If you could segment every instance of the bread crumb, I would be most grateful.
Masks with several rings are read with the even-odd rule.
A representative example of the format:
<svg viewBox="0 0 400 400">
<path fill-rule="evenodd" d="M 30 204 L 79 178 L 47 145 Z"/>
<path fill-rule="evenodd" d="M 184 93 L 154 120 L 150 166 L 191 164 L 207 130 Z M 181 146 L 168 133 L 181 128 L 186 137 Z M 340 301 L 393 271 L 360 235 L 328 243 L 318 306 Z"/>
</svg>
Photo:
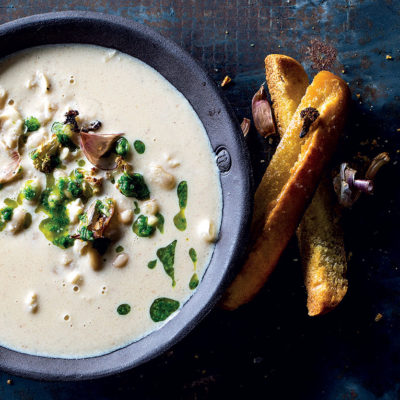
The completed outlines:
<svg viewBox="0 0 400 400">
<path fill-rule="evenodd" d="M 225 87 L 226 86 L 230 83 L 231 83 L 232 80 L 227 74 L 221 83 L 221 87 Z"/>
<path fill-rule="evenodd" d="M 393 60 L 393 57 L 390 55 L 386 55 L 386 60 Z"/>
<path fill-rule="evenodd" d="M 7 385 L 11 385 L 12 384 L 12 380 L 10 379 L 7 380 Z"/>
<path fill-rule="evenodd" d="M 376 313 L 378 314 L 376 315 L 374 321 L 375 319 L 375 323 L 376 322 L 380 321 L 383 317 L 384 316 L 380 313 Z"/>
</svg>

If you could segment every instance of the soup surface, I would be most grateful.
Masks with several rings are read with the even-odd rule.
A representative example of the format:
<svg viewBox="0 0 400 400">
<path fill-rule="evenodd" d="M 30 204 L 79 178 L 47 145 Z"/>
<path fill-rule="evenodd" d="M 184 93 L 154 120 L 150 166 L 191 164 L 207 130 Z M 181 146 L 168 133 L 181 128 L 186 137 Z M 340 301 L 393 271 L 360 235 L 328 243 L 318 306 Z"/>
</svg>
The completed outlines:
<svg viewBox="0 0 400 400">
<path fill-rule="evenodd" d="M 0 63 L 0 280 L 0 345 L 31 354 L 70 358 L 99 355 L 124 346 L 159 328 L 175 315 L 200 283 L 213 251 L 221 219 L 221 188 L 213 154 L 204 128 L 188 101 L 156 71 L 137 59 L 110 49 L 85 45 L 56 45 L 29 49 L 3 59 Z"/>
</svg>

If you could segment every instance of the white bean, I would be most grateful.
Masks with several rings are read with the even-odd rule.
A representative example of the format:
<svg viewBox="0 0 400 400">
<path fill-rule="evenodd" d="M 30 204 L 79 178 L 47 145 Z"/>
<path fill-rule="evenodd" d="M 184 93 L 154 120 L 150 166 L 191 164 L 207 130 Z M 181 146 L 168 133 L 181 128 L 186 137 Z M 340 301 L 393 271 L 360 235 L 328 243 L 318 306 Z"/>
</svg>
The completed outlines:
<svg viewBox="0 0 400 400">
<path fill-rule="evenodd" d="M 159 210 L 159 206 L 157 201 L 154 198 L 143 203 L 141 207 L 142 212 L 147 215 L 155 215 L 157 214 Z"/>
<path fill-rule="evenodd" d="M 124 224 L 129 224 L 132 222 L 133 218 L 133 211 L 131 210 L 125 210 L 118 213 L 118 221 Z"/>
<path fill-rule="evenodd" d="M 128 254 L 124 253 L 121 253 L 117 255 L 112 264 L 114 268 L 121 268 L 125 267 L 129 259 L 129 258 Z"/>
<path fill-rule="evenodd" d="M 201 221 L 198 227 L 198 231 L 199 235 L 204 241 L 209 242 L 214 242 L 216 239 L 216 233 L 215 224 L 211 221 L 207 219 L 202 221 Z"/>
<path fill-rule="evenodd" d="M 160 165 L 154 164 L 150 164 L 149 168 L 150 176 L 150 181 L 167 190 L 170 190 L 174 188 L 176 184 L 176 180 L 174 176 L 171 174 L 165 171 Z"/>
<path fill-rule="evenodd" d="M 30 292 L 27 297 L 26 299 L 26 303 L 28 312 L 32 313 L 36 313 L 38 309 L 39 305 L 38 304 L 38 297 L 36 293 L 34 292 Z"/>
<path fill-rule="evenodd" d="M 18 208 L 14 209 L 12 218 L 8 225 L 7 224 L 7 229 L 14 234 L 16 234 L 22 230 L 25 222 L 25 218 L 27 214 L 27 211 L 26 211 L 20 207 L 16 207 Z"/>
</svg>

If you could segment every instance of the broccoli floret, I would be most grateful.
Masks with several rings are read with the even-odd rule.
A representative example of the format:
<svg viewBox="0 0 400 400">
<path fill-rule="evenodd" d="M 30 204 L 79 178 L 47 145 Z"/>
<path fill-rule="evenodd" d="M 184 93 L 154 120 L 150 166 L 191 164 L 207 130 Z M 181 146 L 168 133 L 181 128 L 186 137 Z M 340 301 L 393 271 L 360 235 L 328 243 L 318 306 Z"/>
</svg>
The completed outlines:
<svg viewBox="0 0 400 400">
<path fill-rule="evenodd" d="M 119 155 L 123 157 L 126 157 L 130 149 L 130 146 L 128 140 L 123 137 L 119 139 L 118 139 L 115 145 L 115 152 Z"/>
<path fill-rule="evenodd" d="M 24 123 L 25 127 L 27 132 L 32 132 L 38 130 L 40 127 L 41 126 L 39 120 L 35 117 L 31 116 L 31 117 L 25 120 Z"/>
<path fill-rule="evenodd" d="M 140 237 L 148 237 L 152 235 L 156 229 L 152 226 L 148 225 L 148 217 L 143 215 L 140 215 L 134 222 L 132 226 L 132 229 L 135 234 Z"/>
<path fill-rule="evenodd" d="M 71 150 L 75 150 L 77 146 L 73 143 L 72 139 L 74 134 L 74 130 L 72 124 L 63 124 L 59 122 L 54 122 L 51 128 L 52 133 L 56 135 L 57 139 L 61 146 L 66 147 L 67 147 Z"/>
<path fill-rule="evenodd" d="M 117 186 L 121 193 L 127 197 L 134 197 L 140 200 L 144 200 L 149 199 L 150 193 L 148 188 L 142 175 L 137 173 L 131 174 L 125 173 L 118 178 Z"/>
<path fill-rule="evenodd" d="M 57 238 L 53 240 L 53 244 L 61 248 L 65 249 L 70 247 L 73 246 L 74 242 L 74 240 L 71 236 L 67 235 L 68 236 L 62 236 Z"/>
<path fill-rule="evenodd" d="M 24 198 L 29 201 L 31 201 L 35 200 L 39 197 L 40 191 L 40 186 L 37 180 L 28 180 L 24 185 L 21 192 L 23 197 Z"/>
<path fill-rule="evenodd" d="M 83 192 L 81 184 L 79 182 L 72 180 L 68 183 L 68 187 L 67 189 L 75 199 L 82 196 Z"/>
<path fill-rule="evenodd" d="M 96 205 L 96 211 L 106 216 L 106 217 L 110 217 L 112 210 L 114 206 L 113 200 L 109 198 L 108 198 L 104 200 L 104 202 L 97 200 Z"/>
<path fill-rule="evenodd" d="M 56 136 L 54 134 L 50 139 L 43 143 L 34 151 L 29 155 L 33 161 L 34 167 L 40 171 L 47 174 L 52 172 L 60 163 L 58 156 L 60 151 L 60 145 Z"/>
<path fill-rule="evenodd" d="M 10 221 L 12 217 L 13 213 L 13 208 L 11 207 L 6 207 L 0 210 L 1 216 L 4 221 Z"/>
<path fill-rule="evenodd" d="M 85 226 L 82 226 L 78 231 L 81 240 L 86 241 L 93 241 L 94 239 L 94 235 L 92 231 L 87 228 L 89 227 Z"/>
</svg>

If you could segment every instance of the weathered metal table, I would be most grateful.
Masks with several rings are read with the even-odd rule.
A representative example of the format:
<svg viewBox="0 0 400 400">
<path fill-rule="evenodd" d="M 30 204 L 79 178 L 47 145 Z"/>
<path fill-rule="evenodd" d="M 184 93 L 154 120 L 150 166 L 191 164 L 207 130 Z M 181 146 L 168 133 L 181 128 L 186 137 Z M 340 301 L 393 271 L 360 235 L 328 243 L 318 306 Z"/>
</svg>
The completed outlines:
<svg viewBox="0 0 400 400">
<path fill-rule="evenodd" d="M 341 307 L 331 314 L 315 319 L 307 318 L 300 264 L 295 242 L 291 244 L 265 289 L 251 304 L 231 314 L 216 310 L 188 337 L 168 353 L 144 366 L 118 376 L 91 382 L 71 383 L 49 383 L 32 381 L 0 373 L 0 399 L 124 399 L 195 398 L 350 399 L 396 399 L 400 397 L 400 254 L 399 241 L 400 211 L 397 206 L 400 200 L 399 178 L 400 128 L 399 112 L 400 100 L 400 0 L 346 0 L 208 0 L 68 1 L 0 1 L 0 23 L 35 13 L 73 9 L 98 11 L 124 16 L 149 25 L 177 42 L 202 63 L 218 83 L 228 73 L 235 82 L 223 91 L 233 106 L 239 119 L 250 116 L 250 99 L 263 81 L 263 58 L 270 52 L 288 54 L 302 62 L 311 76 L 324 64 L 345 79 L 351 87 L 354 101 L 350 120 L 339 153 L 341 160 L 356 153 L 370 157 L 387 150 L 393 160 L 379 176 L 375 195 L 361 200 L 345 217 L 346 244 L 351 256 L 349 263 L 350 289 Z M 251 134 L 249 144 L 252 151 L 256 183 L 264 170 L 265 145 L 256 134 Z M 376 323 L 376 313 L 381 313 L 384 317 Z"/>
</svg>

